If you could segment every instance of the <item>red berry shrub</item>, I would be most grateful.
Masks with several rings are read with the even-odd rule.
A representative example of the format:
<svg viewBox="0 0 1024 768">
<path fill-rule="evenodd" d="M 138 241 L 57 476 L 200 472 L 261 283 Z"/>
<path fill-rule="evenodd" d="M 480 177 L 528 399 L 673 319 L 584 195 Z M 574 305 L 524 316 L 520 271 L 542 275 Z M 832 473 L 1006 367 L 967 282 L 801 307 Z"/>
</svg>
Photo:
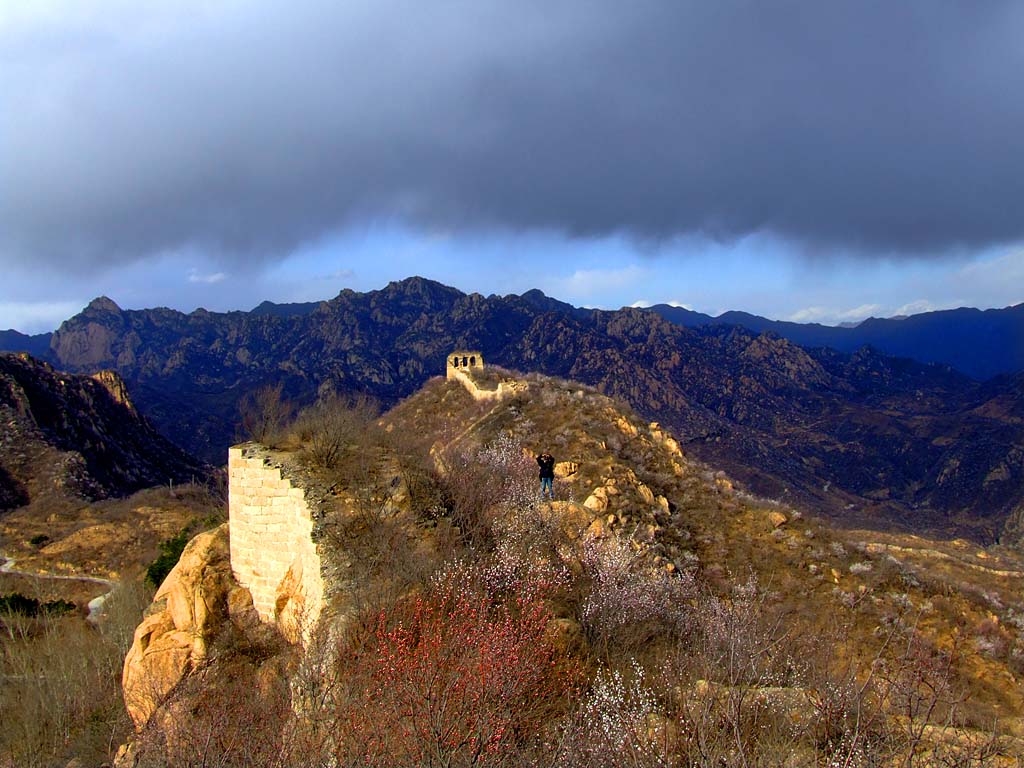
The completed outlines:
<svg viewBox="0 0 1024 768">
<path fill-rule="evenodd" d="M 562 709 L 575 677 L 572 668 L 547 638 L 550 614 L 535 589 L 520 591 L 520 595 L 494 602 L 479 590 L 441 586 L 426 594 L 402 601 L 392 610 L 381 612 L 371 633 L 359 649 L 351 649 L 347 689 L 338 719 L 337 757 L 341 763 L 383 766 L 418 766 L 509 765 L 522 763 L 522 752 L 538 739 L 543 729 Z"/>
</svg>

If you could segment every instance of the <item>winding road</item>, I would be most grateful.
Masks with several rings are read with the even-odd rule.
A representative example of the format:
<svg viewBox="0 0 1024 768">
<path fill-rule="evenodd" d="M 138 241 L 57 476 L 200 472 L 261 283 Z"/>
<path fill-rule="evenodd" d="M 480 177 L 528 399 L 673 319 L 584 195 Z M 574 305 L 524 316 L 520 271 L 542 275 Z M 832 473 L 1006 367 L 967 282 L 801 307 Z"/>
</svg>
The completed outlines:
<svg viewBox="0 0 1024 768">
<path fill-rule="evenodd" d="M 42 574 L 14 569 L 16 561 L 0 552 L 0 573 L 39 579 L 73 581 L 94 583 L 106 586 L 109 591 L 89 601 L 87 620 L 93 623 L 97 622 L 101 613 L 103 604 L 117 586 L 117 582 L 99 577 L 87 576 L 73 576 Z"/>
</svg>

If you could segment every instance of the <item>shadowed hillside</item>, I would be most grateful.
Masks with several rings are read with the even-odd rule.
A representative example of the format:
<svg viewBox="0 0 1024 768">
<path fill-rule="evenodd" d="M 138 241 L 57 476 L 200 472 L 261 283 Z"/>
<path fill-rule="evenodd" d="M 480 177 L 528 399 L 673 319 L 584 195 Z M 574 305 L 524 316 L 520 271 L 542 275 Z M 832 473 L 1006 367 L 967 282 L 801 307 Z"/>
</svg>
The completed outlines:
<svg viewBox="0 0 1024 768">
<path fill-rule="evenodd" d="M 159 435 L 135 409 L 119 376 L 108 371 L 92 377 L 62 373 L 28 356 L 4 354 L 0 356 L 0 411 L 3 417 L 3 431 L 0 440 L 0 480 L 6 508 L 60 497 L 90 499 L 127 495 L 142 488 L 174 482 L 181 483 L 203 478 L 208 470 L 188 454 Z"/>
</svg>

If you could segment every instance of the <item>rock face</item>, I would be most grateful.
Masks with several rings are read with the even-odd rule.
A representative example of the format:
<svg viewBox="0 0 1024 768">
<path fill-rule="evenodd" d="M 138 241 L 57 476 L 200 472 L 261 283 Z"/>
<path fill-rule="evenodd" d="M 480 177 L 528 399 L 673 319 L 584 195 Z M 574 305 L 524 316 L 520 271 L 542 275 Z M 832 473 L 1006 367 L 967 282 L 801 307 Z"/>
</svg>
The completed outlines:
<svg viewBox="0 0 1024 768">
<path fill-rule="evenodd" d="M 134 633 L 133 644 L 126 657 L 122 677 L 122 684 L 126 707 L 137 728 L 142 728 L 168 695 L 186 675 L 206 658 L 208 642 L 217 634 L 229 616 L 241 625 L 254 626 L 255 615 L 250 598 L 241 593 L 232 579 L 228 551 L 228 528 L 226 524 L 214 530 L 198 535 L 186 546 L 179 561 L 159 588 L 145 617 Z"/>
<path fill-rule="evenodd" d="M 241 522 L 232 514 L 232 520 L 191 540 L 161 586 L 135 632 L 121 678 L 126 707 L 136 728 L 140 729 L 160 711 L 168 697 L 188 675 L 200 669 L 206 661 L 213 641 L 237 648 L 284 648 L 283 639 L 293 643 L 301 641 L 303 631 L 310 621 L 314 599 L 321 599 L 321 594 L 311 595 L 310 574 L 303 571 L 303 560 L 294 558 L 280 546 L 264 536 L 261 553 L 268 559 L 280 554 L 293 560 L 284 577 L 270 589 L 270 612 L 267 616 L 254 606 L 252 592 L 237 582 L 232 573 L 230 527 Z M 307 524 L 305 545 L 312 548 Z M 305 570 L 312 570 L 317 563 L 310 562 Z M 313 573 L 318 587 L 319 571 Z"/>
<path fill-rule="evenodd" d="M 125 495 L 143 488 L 205 477 L 209 469 L 157 433 L 137 412 L 119 375 L 109 370 L 90 377 L 59 372 L 25 354 L 0 354 L 0 419 L 5 427 L 0 435 L 0 509 L 19 505 L 52 492 L 94 499 Z"/>
<path fill-rule="evenodd" d="M 126 386 L 124 382 L 116 372 L 109 370 L 102 370 L 92 376 L 92 378 L 102 384 L 109 393 L 113 400 L 127 409 L 130 413 L 135 413 L 135 408 L 131 400 Z"/>
</svg>

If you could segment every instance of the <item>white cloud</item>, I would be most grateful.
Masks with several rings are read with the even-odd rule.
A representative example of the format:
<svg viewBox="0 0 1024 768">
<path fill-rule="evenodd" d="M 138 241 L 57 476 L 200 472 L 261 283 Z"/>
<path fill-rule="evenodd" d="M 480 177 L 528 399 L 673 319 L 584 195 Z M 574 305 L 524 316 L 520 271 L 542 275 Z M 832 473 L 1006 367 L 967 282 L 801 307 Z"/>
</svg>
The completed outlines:
<svg viewBox="0 0 1024 768">
<path fill-rule="evenodd" d="M 672 307 L 685 309 L 690 311 L 694 311 L 692 306 L 686 303 L 681 302 L 676 300 L 672 300 L 665 303 Z"/>
<path fill-rule="evenodd" d="M 556 286 L 552 295 L 567 297 L 570 301 L 591 298 L 603 298 L 601 294 L 621 291 L 624 287 L 636 284 L 648 278 L 648 270 L 636 265 L 630 265 L 625 267 L 612 269 L 578 269 L 570 276 L 563 278 L 557 278 L 551 282 Z"/>
<path fill-rule="evenodd" d="M 652 302 L 642 299 L 636 301 L 629 305 L 632 308 L 647 308 L 652 306 Z"/>
<path fill-rule="evenodd" d="M 857 307 L 840 313 L 838 318 L 840 322 L 849 321 L 859 321 L 876 314 L 883 308 L 878 304 L 863 304 Z"/>
<path fill-rule="evenodd" d="M 216 284 L 225 280 L 227 276 L 224 272 L 217 272 L 205 274 L 201 274 L 194 268 L 189 271 L 188 278 L 188 283 L 199 284 Z"/>
<path fill-rule="evenodd" d="M 12 328 L 28 334 L 46 332 L 56 329 L 62 321 L 82 310 L 87 301 L 77 301 L 35 302 L 0 302 L 0 329 Z"/>
<path fill-rule="evenodd" d="M 787 319 L 793 322 L 799 322 L 803 323 L 810 322 L 820 322 L 825 318 L 831 316 L 832 310 L 822 307 L 807 307 L 796 312 L 790 315 Z"/>
<path fill-rule="evenodd" d="M 857 322 L 873 315 L 877 315 L 882 308 L 880 304 L 863 304 L 855 308 L 844 310 L 833 307 L 812 306 L 799 310 L 791 315 L 787 319 L 793 322 L 808 323 L 837 324 L 843 322 Z"/>
<path fill-rule="evenodd" d="M 894 310 L 890 315 L 897 316 L 907 316 L 934 311 L 938 309 L 943 308 L 926 299 L 920 299 L 907 303 Z"/>
</svg>

